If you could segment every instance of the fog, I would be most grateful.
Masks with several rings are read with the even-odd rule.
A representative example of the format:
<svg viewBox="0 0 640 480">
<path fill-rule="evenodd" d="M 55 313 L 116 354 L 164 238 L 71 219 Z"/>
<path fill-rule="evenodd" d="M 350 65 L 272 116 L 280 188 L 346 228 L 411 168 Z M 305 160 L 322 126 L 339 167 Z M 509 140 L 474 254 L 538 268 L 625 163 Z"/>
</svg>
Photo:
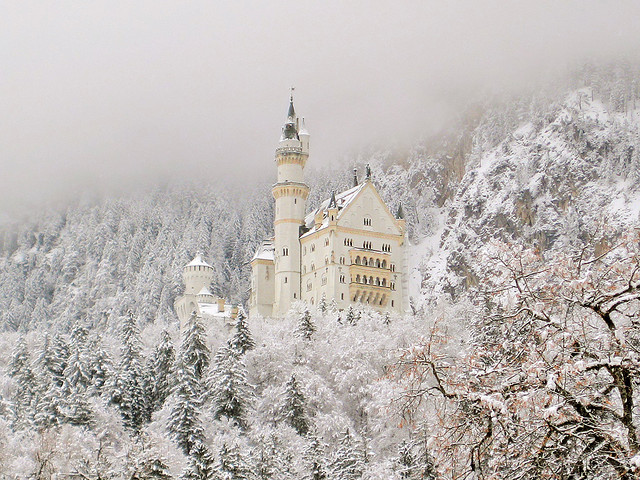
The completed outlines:
<svg viewBox="0 0 640 480">
<path fill-rule="evenodd" d="M 285 115 L 290 86 L 295 86 L 295 110 L 306 119 L 311 135 L 311 163 L 315 168 L 338 162 L 346 155 L 372 144 L 406 144 L 447 124 L 465 104 L 487 91 L 511 91 L 552 78 L 582 62 L 635 56 L 640 45 L 640 2 L 568 1 L 423 1 L 223 2 L 137 1 L 109 2 L 2 2 L 0 21 L 0 212 L 34 207 L 73 196 L 80 190 L 112 192 L 148 187 L 166 179 L 223 179 L 225 183 L 273 178 L 273 153 Z"/>
</svg>

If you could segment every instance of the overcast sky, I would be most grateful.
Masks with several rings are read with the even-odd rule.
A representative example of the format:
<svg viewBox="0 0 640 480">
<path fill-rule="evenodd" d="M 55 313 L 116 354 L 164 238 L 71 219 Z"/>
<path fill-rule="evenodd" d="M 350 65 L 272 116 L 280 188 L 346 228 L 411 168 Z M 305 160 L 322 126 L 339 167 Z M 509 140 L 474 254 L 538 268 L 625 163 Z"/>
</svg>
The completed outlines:
<svg viewBox="0 0 640 480">
<path fill-rule="evenodd" d="M 375 142 L 407 142 L 444 124 L 460 105 L 490 85 L 493 89 L 516 88 L 533 79 L 553 75 L 584 59 L 632 55 L 640 48 L 640 2 L 590 1 L 384 1 L 165 1 L 39 2 L 0 0 L 0 211 L 62 197 L 81 187 L 95 189 L 149 185 L 169 177 L 213 178 L 217 174 L 231 179 L 273 176 L 273 154 L 287 107 L 289 86 L 295 85 L 296 111 L 306 117 L 311 136 L 311 161 L 316 168 Z"/>
</svg>

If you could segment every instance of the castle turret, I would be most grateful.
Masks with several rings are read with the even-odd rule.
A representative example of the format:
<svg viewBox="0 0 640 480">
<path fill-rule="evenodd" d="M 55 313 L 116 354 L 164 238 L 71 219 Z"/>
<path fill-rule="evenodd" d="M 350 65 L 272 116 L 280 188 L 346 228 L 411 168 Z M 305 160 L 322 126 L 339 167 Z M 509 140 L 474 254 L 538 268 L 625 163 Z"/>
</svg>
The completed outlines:
<svg viewBox="0 0 640 480">
<path fill-rule="evenodd" d="M 275 157 L 277 168 L 277 182 L 273 187 L 272 192 L 275 199 L 275 217 L 274 226 L 275 292 L 274 315 L 284 315 L 289 309 L 292 302 L 300 299 L 300 285 L 301 263 L 299 235 L 301 227 L 304 223 L 306 203 L 310 188 L 304 183 L 303 171 L 308 157 L 309 133 L 303 128 L 300 132 L 293 102 L 293 95 L 291 95 L 286 121 L 282 129 L 282 133 Z"/>
<path fill-rule="evenodd" d="M 183 271 L 183 278 L 185 286 L 185 295 L 198 295 L 205 287 L 207 290 L 213 279 L 214 273 L 214 268 L 203 260 L 199 253 L 191 262 L 184 266 Z"/>
</svg>

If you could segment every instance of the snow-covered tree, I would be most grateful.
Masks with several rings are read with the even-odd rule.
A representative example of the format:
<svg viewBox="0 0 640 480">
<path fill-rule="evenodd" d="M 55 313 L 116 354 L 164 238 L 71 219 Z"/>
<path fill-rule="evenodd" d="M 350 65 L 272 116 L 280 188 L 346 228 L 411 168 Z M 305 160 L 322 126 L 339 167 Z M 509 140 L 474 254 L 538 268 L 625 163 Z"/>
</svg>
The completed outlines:
<svg viewBox="0 0 640 480">
<path fill-rule="evenodd" d="M 247 371 L 241 353 L 229 345 L 225 345 L 219 349 L 216 354 L 209 384 L 209 393 L 212 403 L 212 412 L 215 419 L 226 417 L 234 421 L 242 428 L 247 428 L 247 416 L 252 397 L 252 390 L 247 379 Z"/>
<path fill-rule="evenodd" d="M 180 364 L 177 369 L 177 382 L 172 393 L 173 399 L 173 405 L 167 427 L 170 433 L 178 445 L 186 455 L 190 455 L 191 451 L 195 445 L 204 443 L 204 434 L 201 417 L 201 410 L 200 387 L 193 366 L 189 365 Z"/>
<path fill-rule="evenodd" d="M 297 325 L 295 332 L 296 335 L 306 340 L 309 341 L 316 330 L 316 327 L 313 321 L 310 313 L 308 309 L 306 309 L 303 314 L 300 318 Z"/>
<path fill-rule="evenodd" d="M 193 447 L 189 456 L 188 465 L 182 476 L 183 480 L 208 480 L 214 478 L 214 460 L 209 448 L 202 442 L 198 442 Z"/>
<path fill-rule="evenodd" d="M 181 361 L 192 368 L 196 379 L 200 381 L 208 368 L 210 363 L 210 351 L 206 343 L 206 336 L 202 321 L 194 311 L 187 323 L 183 336 L 180 352 Z"/>
<path fill-rule="evenodd" d="M 303 453 L 303 459 L 305 464 L 306 470 L 304 477 L 305 480 L 326 480 L 329 478 L 327 466 L 327 460 L 325 454 L 325 448 L 316 434 L 311 436 L 311 441 Z"/>
<path fill-rule="evenodd" d="M 486 310 L 478 312 L 472 324 L 473 341 L 457 358 L 453 358 L 446 332 L 437 324 L 426 341 L 407 350 L 402 360 L 402 369 L 407 375 L 407 407 L 415 412 L 419 402 L 434 409 L 440 421 L 431 426 L 433 450 L 438 466 L 451 476 L 472 475 L 503 479 L 548 478 L 634 478 L 640 468 L 637 464 L 640 441 L 637 430 L 640 401 L 634 378 L 640 369 L 637 347 L 640 343 L 640 249 L 637 234 L 632 234 L 610 247 L 583 247 L 573 255 L 542 258 L 537 251 L 496 243 L 483 261 L 487 272 L 483 281 Z"/>
<path fill-rule="evenodd" d="M 140 333 L 137 325 L 137 321 L 131 309 L 126 316 L 122 318 L 121 337 L 121 358 L 111 388 L 111 402 L 118 406 L 125 426 L 133 431 L 138 431 L 148 418 L 148 410 L 145 395 L 145 379 L 142 366 Z"/>
<path fill-rule="evenodd" d="M 298 434 L 304 436 L 309 432 L 309 420 L 305 411 L 306 405 L 305 399 L 294 373 L 293 373 L 285 387 L 284 397 L 282 409 L 282 417 L 289 425 L 295 429 Z"/>
<path fill-rule="evenodd" d="M 248 327 L 246 317 L 242 309 L 239 309 L 233 334 L 229 341 L 229 344 L 242 355 L 256 346 Z"/>
<path fill-rule="evenodd" d="M 216 480 L 248 480 L 252 478 L 251 467 L 242 454 L 238 445 L 229 446 L 224 442 L 218 454 L 218 458 L 214 468 L 214 473 L 212 478 Z"/>
<path fill-rule="evenodd" d="M 361 478 L 365 467 L 365 461 L 363 453 L 358 441 L 352 435 L 348 428 L 339 440 L 331 465 L 331 477 L 337 480 L 351 480 Z"/>
<path fill-rule="evenodd" d="M 162 332 L 160 342 L 155 348 L 148 362 L 148 368 L 151 373 L 148 385 L 147 392 L 148 397 L 147 402 L 151 412 L 155 411 L 160 409 L 169 395 L 174 382 L 173 375 L 175 359 L 175 351 L 169 334 L 166 330 Z"/>
</svg>

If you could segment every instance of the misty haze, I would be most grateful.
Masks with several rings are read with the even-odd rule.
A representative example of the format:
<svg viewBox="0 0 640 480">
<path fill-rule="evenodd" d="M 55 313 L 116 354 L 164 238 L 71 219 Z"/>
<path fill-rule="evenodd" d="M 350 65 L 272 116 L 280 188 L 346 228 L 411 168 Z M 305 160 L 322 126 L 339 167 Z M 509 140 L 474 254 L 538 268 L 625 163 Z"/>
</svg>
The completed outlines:
<svg viewBox="0 0 640 480">
<path fill-rule="evenodd" d="M 281 2 L 139 2 L 3 2 L 0 28 L 0 479 L 387 480 L 450 479 L 639 479 L 640 473 L 640 4 L 631 1 Z"/>
</svg>

